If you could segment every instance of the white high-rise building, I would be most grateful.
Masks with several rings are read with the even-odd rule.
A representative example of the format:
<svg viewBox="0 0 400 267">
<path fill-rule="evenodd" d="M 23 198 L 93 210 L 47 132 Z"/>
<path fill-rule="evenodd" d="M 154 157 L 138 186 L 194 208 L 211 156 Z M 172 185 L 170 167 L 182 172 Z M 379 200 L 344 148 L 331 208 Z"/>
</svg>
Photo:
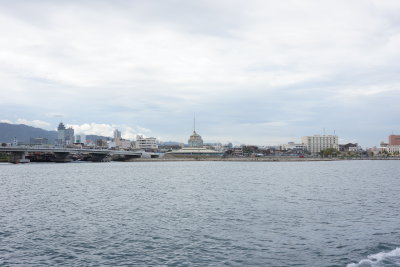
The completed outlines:
<svg viewBox="0 0 400 267">
<path fill-rule="evenodd" d="M 302 143 L 304 144 L 307 151 L 313 154 L 316 154 L 323 150 L 327 149 L 328 148 L 332 148 L 339 149 L 338 138 L 338 136 L 334 135 L 316 135 L 312 136 L 303 136 L 302 139 Z"/>
</svg>

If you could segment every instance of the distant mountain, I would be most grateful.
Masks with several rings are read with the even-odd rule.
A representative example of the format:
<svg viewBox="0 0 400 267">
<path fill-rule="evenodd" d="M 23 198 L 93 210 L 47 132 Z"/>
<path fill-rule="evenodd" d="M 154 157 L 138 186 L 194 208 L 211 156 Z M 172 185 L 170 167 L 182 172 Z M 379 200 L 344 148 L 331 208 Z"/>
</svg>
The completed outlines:
<svg viewBox="0 0 400 267">
<path fill-rule="evenodd" d="M 29 143 L 30 138 L 47 138 L 50 144 L 54 144 L 57 137 L 57 131 L 50 131 L 21 124 L 0 123 L 0 142 L 10 143 L 16 138 L 20 142 Z"/>
<path fill-rule="evenodd" d="M 54 144 L 57 137 L 57 131 L 50 131 L 21 124 L 0 123 L 0 143 L 10 143 L 16 138 L 20 142 L 25 143 L 29 143 L 31 138 L 47 138 L 50 144 Z M 85 139 L 94 141 L 98 139 L 102 139 L 111 140 L 111 138 L 109 137 L 94 135 L 87 135 Z"/>
</svg>

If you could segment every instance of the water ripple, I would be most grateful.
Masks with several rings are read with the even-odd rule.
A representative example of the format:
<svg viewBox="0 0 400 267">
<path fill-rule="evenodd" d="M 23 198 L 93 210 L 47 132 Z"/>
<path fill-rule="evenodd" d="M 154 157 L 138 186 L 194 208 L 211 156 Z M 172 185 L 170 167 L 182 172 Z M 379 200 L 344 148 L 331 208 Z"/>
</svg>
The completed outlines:
<svg viewBox="0 0 400 267">
<path fill-rule="evenodd" d="M 0 165 L 0 266 L 7 266 L 191 266 L 339 266 L 400 266 L 398 251 L 400 236 L 400 211 L 398 200 L 400 194 L 399 165 L 394 161 L 353 161 L 349 162 L 272 163 L 191 162 L 74 164 L 56 164 Z"/>
</svg>

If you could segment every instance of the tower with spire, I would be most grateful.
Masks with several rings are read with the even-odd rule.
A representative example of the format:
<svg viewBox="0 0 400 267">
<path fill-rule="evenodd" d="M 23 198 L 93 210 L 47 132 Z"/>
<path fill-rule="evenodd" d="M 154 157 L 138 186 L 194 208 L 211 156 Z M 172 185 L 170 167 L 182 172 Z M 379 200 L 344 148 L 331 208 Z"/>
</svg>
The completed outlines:
<svg viewBox="0 0 400 267">
<path fill-rule="evenodd" d="M 190 147 L 203 147 L 203 141 L 200 135 L 196 133 L 196 123 L 195 116 L 194 114 L 193 123 L 193 132 L 188 141 L 189 148 Z"/>
</svg>

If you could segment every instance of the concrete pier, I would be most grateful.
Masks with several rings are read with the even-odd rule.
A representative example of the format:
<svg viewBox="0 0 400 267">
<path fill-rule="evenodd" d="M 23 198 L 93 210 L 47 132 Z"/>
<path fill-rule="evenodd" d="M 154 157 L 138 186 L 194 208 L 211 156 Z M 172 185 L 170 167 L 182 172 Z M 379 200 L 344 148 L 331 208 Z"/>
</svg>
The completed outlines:
<svg viewBox="0 0 400 267">
<path fill-rule="evenodd" d="M 68 152 L 54 152 L 55 157 L 54 161 L 57 162 L 61 163 L 68 162 L 72 162 L 72 159 L 69 157 L 70 153 Z"/>
<path fill-rule="evenodd" d="M 109 154 L 103 153 L 89 153 L 91 161 L 96 162 L 103 162 L 107 161 L 106 159 L 108 155 Z"/>
<path fill-rule="evenodd" d="M 11 154 L 9 162 L 12 163 L 16 164 L 19 163 L 23 163 L 27 162 L 26 156 L 27 154 L 27 152 L 23 151 L 14 151 L 9 154 Z"/>
</svg>

